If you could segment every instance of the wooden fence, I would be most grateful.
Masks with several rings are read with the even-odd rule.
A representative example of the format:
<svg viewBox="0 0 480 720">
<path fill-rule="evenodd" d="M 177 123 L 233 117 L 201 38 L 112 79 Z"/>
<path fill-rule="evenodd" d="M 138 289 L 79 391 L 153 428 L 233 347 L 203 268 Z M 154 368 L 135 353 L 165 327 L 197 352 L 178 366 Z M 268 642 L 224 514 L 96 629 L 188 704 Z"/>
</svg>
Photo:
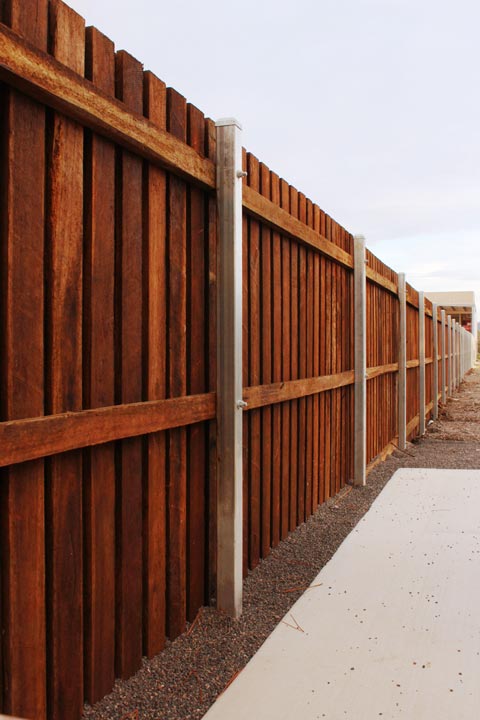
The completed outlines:
<svg viewBox="0 0 480 720">
<path fill-rule="evenodd" d="M 215 594 L 217 570 L 217 254 L 216 130 L 214 123 L 125 52 L 115 52 L 113 43 L 59 0 L 4 0 L 0 7 L 1 246 L 0 461 L 0 610 L 1 614 L 0 711 L 29 718 L 80 718 L 84 701 L 95 702 L 111 690 L 115 677 L 128 677 L 139 668 L 142 656 L 159 653 L 167 637 L 175 638 Z M 354 478 L 354 363 L 353 238 L 347 231 L 251 155 L 244 152 L 243 219 L 243 445 L 243 567 L 245 572 L 321 504 Z M 399 436 L 399 387 L 400 299 L 396 274 L 367 252 L 367 463 L 385 455 Z M 465 336 L 446 328 L 445 320 L 426 301 L 426 413 L 430 416 L 468 368 Z M 417 435 L 421 416 L 418 292 L 407 287 L 406 436 Z M 433 323 L 446 346 L 433 342 Z"/>
</svg>

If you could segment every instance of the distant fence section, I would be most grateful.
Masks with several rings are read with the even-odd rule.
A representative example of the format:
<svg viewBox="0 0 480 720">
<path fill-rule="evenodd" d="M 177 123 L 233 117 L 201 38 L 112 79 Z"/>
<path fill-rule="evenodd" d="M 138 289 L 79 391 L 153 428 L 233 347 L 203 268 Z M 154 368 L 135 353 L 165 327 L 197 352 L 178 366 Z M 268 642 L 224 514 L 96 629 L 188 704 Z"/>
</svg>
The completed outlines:
<svg viewBox="0 0 480 720">
<path fill-rule="evenodd" d="M 218 168 L 218 129 L 213 122 L 100 33 L 59 0 L 5 0 L 0 4 L 1 191 L 0 516 L 0 712 L 38 720 L 80 718 L 84 701 L 95 702 L 111 690 L 115 677 L 129 677 L 140 667 L 142 655 L 152 656 L 183 631 L 201 606 L 213 600 L 236 615 L 241 611 L 241 580 L 279 541 L 349 482 L 364 482 L 365 467 L 420 433 L 471 366 L 471 337 L 368 251 L 361 305 L 354 302 L 354 238 L 305 196 L 240 147 L 231 166 Z M 224 344 L 229 302 L 240 302 L 244 320 L 233 330 L 231 347 Z M 364 348 L 365 377 L 355 376 L 355 348 Z M 222 275 L 228 266 L 240 285 L 236 299 Z M 366 461 L 360 477 L 353 460 L 360 443 Z M 232 253 L 223 241 L 230 219 L 241 232 L 232 232 Z M 356 313 L 365 312 L 364 337 L 357 337 Z M 232 196 L 217 187 L 219 177 L 229 177 Z"/>
</svg>

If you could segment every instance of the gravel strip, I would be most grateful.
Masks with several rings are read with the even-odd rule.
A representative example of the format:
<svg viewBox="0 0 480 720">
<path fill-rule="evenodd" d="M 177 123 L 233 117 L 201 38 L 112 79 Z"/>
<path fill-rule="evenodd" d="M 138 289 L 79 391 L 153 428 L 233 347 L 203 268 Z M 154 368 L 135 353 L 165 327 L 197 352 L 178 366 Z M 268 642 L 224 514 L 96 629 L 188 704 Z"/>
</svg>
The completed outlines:
<svg viewBox="0 0 480 720">
<path fill-rule="evenodd" d="M 410 445 L 406 452 L 397 451 L 384 462 L 376 466 L 369 475 L 366 488 L 345 488 L 319 508 L 315 514 L 286 538 L 249 576 L 244 582 L 244 611 L 240 620 L 234 621 L 211 608 L 202 608 L 188 632 L 167 645 L 161 654 L 150 660 L 144 659 L 141 670 L 127 681 L 116 681 L 113 692 L 93 707 L 85 706 L 84 717 L 88 720 L 199 720 L 216 698 L 241 670 L 281 619 L 335 552 L 338 547 L 365 513 L 395 471 L 402 467 L 465 468 L 480 468 L 480 370 L 476 368 L 461 386 L 455 397 L 449 400 L 438 421 L 430 425 L 426 436 Z"/>
</svg>

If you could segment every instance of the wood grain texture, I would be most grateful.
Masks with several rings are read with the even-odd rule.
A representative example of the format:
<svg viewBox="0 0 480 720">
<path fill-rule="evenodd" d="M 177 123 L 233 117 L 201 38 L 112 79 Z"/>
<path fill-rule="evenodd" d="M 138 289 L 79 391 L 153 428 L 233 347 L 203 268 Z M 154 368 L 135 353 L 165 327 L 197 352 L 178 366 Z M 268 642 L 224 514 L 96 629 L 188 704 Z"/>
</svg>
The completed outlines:
<svg viewBox="0 0 480 720">
<path fill-rule="evenodd" d="M 319 307 L 321 322 L 319 344 L 319 374 L 326 374 L 326 346 L 325 339 L 326 333 L 325 318 L 326 296 L 326 259 L 320 255 L 320 309 Z M 325 499 L 325 488 L 326 482 L 325 478 L 326 434 L 326 398 L 323 393 L 319 399 L 319 463 L 320 467 L 319 472 L 319 502 L 322 503 Z M 320 228 L 324 233 L 325 223 L 325 214 L 320 211 Z"/>
<path fill-rule="evenodd" d="M 1 418 L 8 420 L 44 414 L 44 285 L 43 281 L 45 201 L 45 110 L 35 102 L 14 91 L 4 89 L 1 101 L 1 155 L 2 161 L 1 192 L 1 318 L 3 327 L 1 345 Z M 21 717 L 33 717 L 44 720 L 47 712 L 46 659 L 44 462 L 39 461 L 2 471 L 0 483 L 0 520 L 2 559 L 0 568 L 2 656 L 1 705 L 3 712 Z M 2 20 L 43 52 L 47 49 L 48 8 L 46 0 L 26 0 L 22 3 L 6 0 L 1 5 Z"/>
<path fill-rule="evenodd" d="M 268 224 L 281 233 L 304 244 L 312 247 L 347 267 L 353 267 L 353 257 L 327 240 L 327 239 L 310 228 L 297 218 L 298 213 L 288 213 L 263 196 L 250 185 L 243 188 L 243 206 L 250 216 Z"/>
<path fill-rule="evenodd" d="M 208 388 L 210 392 L 216 391 L 217 381 L 217 358 L 216 354 L 217 344 L 217 213 L 216 198 L 209 194 L 207 202 L 208 240 Z M 208 481 L 208 550 L 207 589 L 209 602 L 216 594 L 217 544 L 217 459 L 216 436 L 216 421 L 209 422 L 208 437 L 209 444 Z M 214 122 L 210 119 L 206 120 L 206 154 L 214 162 L 216 155 L 216 128 Z"/>
<path fill-rule="evenodd" d="M 293 381 L 299 379 L 299 270 L 299 245 L 294 241 L 291 245 L 290 284 L 290 334 L 291 341 L 290 354 L 290 376 Z M 298 401 L 294 400 L 291 404 L 290 413 L 290 491 L 289 514 L 289 528 L 291 532 L 297 525 L 298 491 L 298 458 L 299 454 L 298 439 Z M 298 218 L 298 191 L 290 185 L 289 189 L 290 203 L 290 213 L 294 218 Z"/>
<path fill-rule="evenodd" d="M 262 224 L 260 232 L 260 243 L 261 329 L 259 340 L 261 347 L 261 384 L 269 384 L 272 379 L 272 322 L 273 318 L 272 295 L 272 232 L 270 228 Z M 261 557 L 265 557 L 269 552 L 271 545 L 272 495 L 272 414 L 270 406 L 265 406 L 261 413 L 261 549 Z M 262 162 L 259 169 L 260 191 L 263 196 L 270 198 L 271 194 L 270 172 Z"/>
<path fill-rule="evenodd" d="M 145 385 L 148 401 L 160 400 L 166 397 L 167 382 L 166 373 L 167 295 L 166 225 L 167 203 L 166 196 L 167 178 L 164 170 L 150 164 L 144 170 L 143 207 L 144 239 L 144 283 L 146 320 L 144 329 Z M 166 432 L 158 432 L 149 435 L 145 440 L 144 451 L 145 466 L 143 481 L 143 599 L 144 603 L 143 624 L 143 651 L 149 658 L 160 652 L 164 645 L 166 634 L 166 529 L 167 525 L 166 506 Z M 166 85 L 151 73 L 144 73 L 144 113 L 149 120 L 162 130 L 166 129 Z"/>
<path fill-rule="evenodd" d="M 314 260 L 315 254 L 312 250 L 307 252 L 306 283 L 306 306 L 305 310 L 306 318 L 306 349 L 305 353 L 306 361 L 306 377 L 313 377 L 313 315 L 314 293 Z M 305 460 L 305 518 L 307 518 L 312 514 L 313 474 L 313 397 L 306 397 L 306 437 Z M 313 228 L 313 205 L 311 201 L 307 199 L 306 208 L 306 221 L 309 226 Z"/>
<path fill-rule="evenodd" d="M 398 372 L 398 363 L 391 363 L 389 364 L 383 365 L 375 367 L 371 367 L 367 368 L 367 379 L 371 379 L 380 376 L 380 375 Z"/>
<path fill-rule="evenodd" d="M 339 475 L 338 463 L 339 459 L 338 436 L 339 423 L 337 394 L 334 389 L 330 394 L 331 405 L 330 454 L 331 458 L 330 489 L 331 496 L 335 495 L 339 489 L 338 485 Z M 336 374 L 339 361 L 339 348 L 337 323 L 338 307 L 338 287 L 337 278 L 338 276 L 336 264 L 331 263 L 331 306 L 330 319 L 331 323 L 330 354 L 331 372 Z M 327 229 L 327 236 L 332 242 L 336 244 L 336 223 L 331 217 Z"/>
<path fill-rule="evenodd" d="M 279 233 L 273 230 L 272 237 L 272 293 L 271 297 L 272 309 L 272 382 L 279 382 L 282 378 L 282 305 L 283 300 L 282 283 L 282 241 Z M 281 507 L 282 451 L 281 443 L 282 431 L 282 407 L 272 407 L 272 464 L 271 539 L 272 547 L 276 546 L 281 538 L 281 522 L 282 512 Z M 277 175 L 270 173 L 271 189 L 271 199 L 276 205 L 280 205 L 280 182 Z"/>
<path fill-rule="evenodd" d="M 48 148 L 46 277 L 47 329 L 47 372 L 46 395 L 48 412 L 56 414 L 67 411 L 79 411 L 82 407 L 82 283 L 83 247 L 83 128 L 73 121 L 55 112 L 49 130 Z M 47 543 L 49 569 L 47 589 L 47 632 L 50 638 L 48 658 L 48 696 L 51 718 L 58 720 L 70 712 L 79 716 L 83 706 L 83 538 L 82 515 L 82 455 L 78 450 L 51 458 L 47 465 L 46 500 Z M 50 0 L 49 35 L 51 53 L 61 62 L 80 74 L 84 73 L 85 33 L 84 20 L 60 0 Z"/>
<path fill-rule="evenodd" d="M 84 698 L 94 703 L 110 690 L 116 674 L 127 677 L 140 667 L 142 653 L 151 656 L 163 650 L 166 637 L 175 638 L 216 593 L 216 270 L 215 125 L 123 51 L 115 58 L 113 44 L 93 28 L 84 33 L 83 20 L 59 0 L 1 0 L 0 19 L 12 27 L 0 27 L 1 133 L 1 318 L 4 329 L 0 359 L 1 572 L 0 581 L 2 711 L 35 718 L 79 716 Z M 244 414 L 244 573 L 274 546 L 351 478 L 353 437 L 352 236 L 304 196 L 244 150 L 243 211 L 243 396 L 248 405 Z M 390 452 L 397 433 L 396 414 L 384 411 L 397 405 L 398 276 L 368 251 L 368 454 L 375 462 Z M 408 432 L 412 438 L 418 425 L 418 293 L 408 285 Z M 426 302 L 426 354 L 430 356 L 430 308 Z M 427 388 L 434 361 L 427 358 Z"/>
<path fill-rule="evenodd" d="M 377 285 L 388 290 L 394 294 L 398 294 L 398 284 L 387 278 L 382 274 L 371 267 L 367 265 L 366 272 L 366 276 L 368 280 Z"/>
<path fill-rule="evenodd" d="M 299 378 L 307 378 L 307 249 L 300 244 L 298 266 L 299 271 L 298 280 L 298 366 Z M 298 467 L 297 490 L 297 524 L 301 524 L 305 519 L 306 471 L 306 454 L 307 438 L 306 415 L 306 401 L 303 397 L 298 400 Z M 298 192 L 298 215 L 302 224 L 306 224 L 306 196 Z"/>
<path fill-rule="evenodd" d="M 318 377 L 320 373 L 320 256 L 316 253 L 313 258 L 313 292 L 312 303 L 313 341 L 312 346 L 313 358 L 311 375 Z M 320 479 L 319 475 L 320 431 L 319 423 L 320 403 L 320 398 L 317 394 L 313 399 L 312 440 L 313 446 L 312 469 L 312 511 L 315 511 L 319 503 L 319 489 Z M 320 231 L 320 209 L 314 205 L 313 224 L 315 230 Z"/>
<path fill-rule="evenodd" d="M 325 374 L 332 374 L 332 306 L 333 302 L 332 285 L 332 263 L 328 260 L 325 265 L 325 305 L 324 309 L 325 339 Z M 325 470 L 325 500 L 331 496 L 332 462 L 332 393 L 328 392 L 325 396 L 325 414 L 324 418 L 325 428 L 325 450 L 324 454 Z M 325 228 L 326 238 L 330 237 L 331 220 L 327 215 L 325 218 Z"/>
<path fill-rule="evenodd" d="M 188 316 L 189 320 L 188 351 L 190 369 L 188 381 L 188 392 L 194 394 L 205 392 L 208 386 L 207 375 L 207 318 L 206 265 L 208 261 L 207 248 L 208 234 L 205 198 L 204 194 L 199 188 L 191 187 L 189 199 L 189 242 L 188 265 L 189 299 Z M 196 424 L 189 428 L 188 447 L 188 576 L 187 619 L 192 623 L 200 607 L 206 602 L 206 505 L 208 473 L 207 469 L 208 455 L 207 435 L 208 427 Z M 203 157 L 206 151 L 205 136 L 205 117 L 196 107 L 189 105 L 187 109 L 188 131 L 188 143 Z"/>
<path fill-rule="evenodd" d="M 113 144 L 96 135 L 87 135 L 85 158 L 85 243 L 83 297 L 84 309 L 84 330 L 83 403 L 85 408 L 112 406 L 114 402 L 114 347 L 115 201 L 115 149 Z M 98 701 L 112 689 L 114 680 L 115 625 L 115 459 L 113 442 L 85 451 L 83 474 L 84 496 L 84 552 L 85 698 L 91 703 Z M 106 37 L 93 28 L 88 28 L 86 35 L 86 76 L 105 91 L 113 96 L 115 88 L 114 46 Z"/>
<path fill-rule="evenodd" d="M 163 400 L 112 406 L 78 412 L 4 422 L 0 424 L 0 439 L 1 445 L 0 466 L 6 466 L 76 449 L 97 445 L 125 438 L 130 438 L 213 419 L 215 415 L 216 396 L 214 392 L 204 394 Z"/>
<path fill-rule="evenodd" d="M 260 225 L 256 220 L 249 218 L 249 260 L 248 264 L 249 282 L 249 357 L 250 365 L 249 372 L 251 385 L 260 385 L 261 371 L 261 293 L 260 254 Z M 260 557 L 261 529 L 261 413 L 257 410 L 249 415 L 249 437 L 248 441 L 249 453 L 249 566 L 252 570 L 258 564 Z M 249 153 L 247 157 L 248 167 L 248 181 L 251 187 L 258 191 L 260 187 L 260 172 L 258 160 Z"/>
<path fill-rule="evenodd" d="M 168 324 L 168 392 L 170 397 L 179 397 L 187 394 L 187 329 L 187 188 L 185 182 L 170 174 L 168 182 L 168 252 L 169 287 L 167 320 Z M 187 436 L 185 428 L 169 431 L 167 476 L 168 488 L 168 548 L 167 571 L 167 596 L 168 600 L 167 627 L 168 636 L 173 639 L 184 631 L 186 625 L 187 599 Z M 167 128 L 176 138 L 186 141 L 187 133 L 187 115 L 185 98 L 172 89 L 167 89 Z"/>
<path fill-rule="evenodd" d="M 117 151 L 116 241 L 116 402 L 133 403 L 142 401 L 142 292 L 143 270 L 142 203 L 142 160 L 126 151 Z M 142 654 L 142 562 L 143 558 L 142 537 L 142 443 L 140 438 L 130 437 L 117 444 L 116 573 L 117 582 L 116 601 L 116 674 L 123 678 L 129 677 L 140 667 Z M 141 64 L 126 52 L 121 51 L 116 54 L 116 96 L 129 108 L 137 113 L 143 112 L 143 73 Z"/>
<path fill-rule="evenodd" d="M 291 380 L 291 315 L 290 311 L 291 303 L 291 244 L 289 238 L 281 236 L 281 246 L 282 322 L 281 368 L 281 379 L 285 382 Z M 281 463 L 282 472 L 281 481 L 281 520 L 280 535 L 281 539 L 285 538 L 289 531 L 290 509 L 290 483 L 291 463 L 290 440 L 290 414 L 291 408 L 290 403 L 284 402 L 281 408 L 281 450 L 282 454 Z M 280 180 L 280 203 L 282 208 L 288 212 L 290 206 L 289 187 L 285 180 Z"/>
<path fill-rule="evenodd" d="M 196 152 L 170 133 L 162 131 L 142 116 L 140 109 L 129 108 L 105 94 L 76 73 L 46 54 L 27 45 L 14 33 L 4 26 L 0 26 L 0 79 L 26 93 L 134 153 L 205 187 L 213 189 L 215 185 L 215 167 L 211 159 L 202 159 Z M 36 6 L 31 16 L 35 17 Z"/>
</svg>

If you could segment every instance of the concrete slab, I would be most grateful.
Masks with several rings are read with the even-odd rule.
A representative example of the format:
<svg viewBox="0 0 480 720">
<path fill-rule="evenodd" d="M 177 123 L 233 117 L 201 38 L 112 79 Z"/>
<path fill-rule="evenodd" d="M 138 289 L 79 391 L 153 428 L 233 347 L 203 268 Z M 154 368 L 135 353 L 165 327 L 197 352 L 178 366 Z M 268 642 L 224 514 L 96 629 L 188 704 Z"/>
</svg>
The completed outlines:
<svg viewBox="0 0 480 720">
<path fill-rule="evenodd" d="M 365 516 L 238 677 L 205 715 L 205 720 L 289 720 L 403 718 L 410 720 L 472 720 L 480 715 L 480 471 L 454 470 L 399 469 Z"/>
</svg>

